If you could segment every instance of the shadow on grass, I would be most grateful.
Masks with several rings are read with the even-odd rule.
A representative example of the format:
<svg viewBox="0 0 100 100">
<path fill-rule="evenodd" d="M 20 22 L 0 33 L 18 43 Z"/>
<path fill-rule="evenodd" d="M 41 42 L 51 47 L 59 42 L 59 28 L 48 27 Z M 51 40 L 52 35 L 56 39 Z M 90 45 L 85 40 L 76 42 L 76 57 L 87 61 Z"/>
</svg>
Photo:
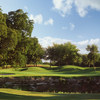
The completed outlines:
<svg viewBox="0 0 100 100">
<path fill-rule="evenodd" d="M 61 67 L 57 66 L 57 67 L 40 67 L 47 70 L 56 71 L 54 72 L 61 71 L 63 68 L 63 66 L 59 66 Z"/>
<path fill-rule="evenodd" d="M 100 95 L 98 94 L 56 94 L 53 96 L 48 97 L 36 96 L 29 96 L 17 95 L 13 94 L 3 93 L 0 92 L 0 100 L 100 100 Z"/>
<path fill-rule="evenodd" d="M 7 73 L 3 72 L 5 73 L 0 73 L 0 75 L 15 75 L 15 73 Z"/>
<path fill-rule="evenodd" d="M 93 69 L 95 68 L 84 69 L 84 70 L 76 68 L 77 69 L 71 68 L 66 68 L 62 67 L 54 70 L 52 71 L 59 72 L 62 74 L 91 74 L 92 75 L 93 74 L 100 75 L 99 70 L 100 72 L 100 68 L 96 68 L 96 70 Z M 98 74 L 97 72 L 98 70 Z"/>
<path fill-rule="evenodd" d="M 28 70 L 28 66 L 27 68 L 23 68 L 18 71 L 24 71 Z"/>
</svg>

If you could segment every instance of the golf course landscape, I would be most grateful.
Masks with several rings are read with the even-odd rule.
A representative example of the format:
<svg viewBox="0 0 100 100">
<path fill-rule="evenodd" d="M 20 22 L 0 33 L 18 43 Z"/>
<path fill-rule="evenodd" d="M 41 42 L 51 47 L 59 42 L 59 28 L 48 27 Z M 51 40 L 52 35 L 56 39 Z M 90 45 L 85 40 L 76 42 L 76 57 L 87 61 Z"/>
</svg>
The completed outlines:
<svg viewBox="0 0 100 100">
<path fill-rule="evenodd" d="M 100 100 L 100 0 L 0 0 L 0 100 Z"/>
<path fill-rule="evenodd" d="M 100 94 L 83 94 L 75 93 L 77 94 L 71 93 L 73 94 L 66 94 L 68 93 L 64 94 L 57 93 L 59 94 L 53 93 L 44 93 L 30 92 L 18 90 L 10 89 L 0 89 L 0 100 L 100 100 Z"/>
<path fill-rule="evenodd" d="M 63 78 L 71 79 L 78 78 L 82 79 L 82 77 L 99 77 L 100 75 L 100 69 L 99 67 L 94 70 L 94 68 L 83 67 L 75 66 L 71 65 L 63 66 L 60 68 L 57 67 L 59 66 L 51 66 L 50 68 L 50 65 L 43 65 L 42 63 L 41 67 L 34 67 L 22 68 L 12 69 L 14 68 L 2 69 L 0 71 L 0 81 L 3 77 L 6 82 L 7 78 L 6 80 L 7 76 L 10 80 L 9 82 L 9 80 L 5 83 L 10 82 L 11 82 L 12 77 L 17 77 L 17 81 L 19 77 L 19 81 L 20 81 L 20 77 L 21 79 L 25 79 L 21 77 L 26 77 L 25 80 L 28 79 L 28 81 L 30 81 L 28 77 L 37 77 L 37 79 L 42 79 L 42 83 L 45 82 L 42 78 L 47 77 L 56 77 L 56 81 L 57 79 L 57 77 L 64 79 Z M 43 89 L 44 92 L 33 92 L 33 90 L 29 91 L 27 91 L 17 87 L 17 88 L 14 89 L 12 84 L 12 87 L 6 87 L 6 85 L 2 88 L 0 88 L 0 100 L 29 100 L 59 100 L 63 99 L 64 100 L 100 100 L 100 94 L 98 93 L 87 93 L 85 90 L 85 93 L 75 92 L 63 92 L 63 90 L 59 91 L 56 93 L 55 91 L 49 92 L 45 92 Z M 39 80 L 37 82 L 39 85 Z M 33 84 L 29 82 L 27 82 L 30 84 Z M 12 83 L 14 80 L 13 78 Z M 57 88 L 59 88 L 58 86 Z M 76 88 L 75 86 L 74 88 Z M 47 90 L 49 91 L 49 89 Z M 16 78 L 15 79 L 16 81 Z M 40 82 L 41 84 L 41 81 Z M 25 85 L 25 82 L 24 83 Z M 69 86 L 70 88 L 70 85 Z M 7 88 L 4 88 L 5 87 Z M 10 89 L 11 88 L 13 89 Z"/>
<path fill-rule="evenodd" d="M 92 66 L 91 68 L 87 67 L 82 67 L 71 65 L 62 66 L 60 69 L 58 66 L 51 66 L 51 67 L 50 69 L 50 65 L 41 65 L 41 67 L 35 67 L 21 68 L 13 69 L 15 68 L 1 69 L 0 72 L 0 77 L 9 77 L 14 76 L 14 77 L 29 76 L 51 76 L 66 77 L 80 77 L 84 76 L 82 77 L 88 76 L 86 77 L 91 76 L 100 76 L 100 69 L 98 66 L 95 70 Z M 11 75 L 8 74 L 12 73 L 11 74 Z M 6 74 L 8 75 L 5 75 Z"/>
</svg>

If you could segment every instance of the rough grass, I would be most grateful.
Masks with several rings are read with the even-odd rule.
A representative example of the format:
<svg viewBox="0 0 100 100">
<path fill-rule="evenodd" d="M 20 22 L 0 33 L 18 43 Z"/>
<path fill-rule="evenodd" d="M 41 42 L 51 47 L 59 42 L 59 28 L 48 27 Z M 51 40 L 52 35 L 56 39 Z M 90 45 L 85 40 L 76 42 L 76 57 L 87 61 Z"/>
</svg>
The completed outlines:
<svg viewBox="0 0 100 100">
<path fill-rule="evenodd" d="M 3 73 L 14 73 L 14 75 L 0 75 L 0 77 L 8 77 L 15 76 L 13 77 L 28 76 L 52 76 L 67 77 L 74 77 L 89 76 L 100 76 L 100 67 L 96 68 L 96 70 L 93 69 L 95 68 L 82 67 L 70 65 L 60 67 L 56 66 L 52 66 L 50 69 L 49 65 L 43 65 L 43 67 L 29 67 L 28 69 L 20 68 L 16 69 L 16 70 L 12 68 L 6 69 L 2 69 L 0 70 L 0 74 Z"/>
<path fill-rule="evenodd" d="M 10 89 L 5 89 L 1 88 L 0 91 L 0 100 L 100 100 L 100 94 L 75 94 L 71 93 L 73 94 L 68 94 L 66 93 L 67 94 L 63 94 L 57 93 L 59 94 L 53 93 L 46 93 L 32 92 L 18 90 Z"/>
</svg>

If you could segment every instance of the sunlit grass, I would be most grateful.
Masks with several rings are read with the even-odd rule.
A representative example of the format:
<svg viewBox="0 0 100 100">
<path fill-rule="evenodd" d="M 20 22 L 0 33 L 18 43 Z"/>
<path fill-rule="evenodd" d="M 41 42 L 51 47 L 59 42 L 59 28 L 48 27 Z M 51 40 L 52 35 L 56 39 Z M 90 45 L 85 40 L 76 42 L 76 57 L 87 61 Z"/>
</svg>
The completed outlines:
<svg viewBox="0 0 100 100">
<path fill-rule="evenodd" d="M 14 75 L 0 75 L 0 77 L 9 77 L 13 76 L 17 77 L 24 76 L 52 76 L 67 77 L 74 77 L 89 76 L 100 76 L 100 70 L 99 66 L 95 71 L 94 68 L 84 67 L 82 67 L 70 65 L 60 67 L 56 66 L 51 66 L 51 69 L 49 65 L 45 65 L 42 67 L 30 67 L 27 69 L 23 70 L 23 68 L 19 68 L 15 70 L 14 68 L 5 69 L 1 69 L 0 72 L 1 73 L 14 73 Z"/>
<path fill-rule="evenodd" d="M 6 93 L 19 95 L 30 96 L 37 96 L 46 97 L 55 96 L 53 94 L 43 93 L 32 92 L 19 90 L 11 89 L 4 88 L 0 88 L 0 92 Z"/>
<path fill-rule="evenodd" d="M 1 88 L 0 91 L 0 100 L 100 100 L 100 94 L 83 94 L 75 93 L 77 94 L 73 93 L 70 94 L 66 93 L 46 93 L 32 92 L 19 90 L 11 89 L 5 89 Z"/>
</svg>

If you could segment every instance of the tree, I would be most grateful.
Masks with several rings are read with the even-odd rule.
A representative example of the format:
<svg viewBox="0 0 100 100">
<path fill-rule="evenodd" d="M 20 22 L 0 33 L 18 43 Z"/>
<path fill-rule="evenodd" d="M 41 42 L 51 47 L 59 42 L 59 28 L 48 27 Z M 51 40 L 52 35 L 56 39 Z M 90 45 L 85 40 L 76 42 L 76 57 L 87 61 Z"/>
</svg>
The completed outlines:
<svg viewBox="0 0 100 100">
<path fill-rule="evenodd" d="M 0 65 L 4 65 L 5 63 L 7 64 L 11 64 L 15 66 L 25 66 L 27 58 L 26 55 L 29 48 L 29 39 L 31 36 L 31 35 L 33 28 L 33 20 L 29 20 L 28 15 L 27 17 L 27 13 L 24 13 L 23 10 L 19 9 L 15 11 L 12 11 L 7 14 L 3 14 L 1 8 L 0 10 Z"/>
<path fill-rule="evenodd" d="M 29 43 L 29 48 L 27 54 L 27 63 L 29 64 L 30 63 L 34 63 L 37 67 L 37 64 L 41 59 L 43 57 L 44 51 L 40 44 L 39 45 L 38 40 L 35 36 L 34 38 L 30 38 Z"/>
<path fill-rule="evenodd" d="M 54 61 L 55 61 L 55 50 L 54 46 L 48 46 L 48 48 L 46 48 L 44 58 L 46 60 L 50 60 L 50 68 L 51 66 L 51 62 Z"/>
<path fill-rule="evenodd" d="M 31 35 L 33 28 L 33 21 L 28 19 L 27 13 L 24 13 L 23 10 L 19 9 L 18 10 L 9 12 L 6 18 L 6 23 L 8 28 L 10 32 L 7 33 L 9 33 L 7 39 L 8 41 L 12 41 L 12 43 L 8 43 L 12 46 L 9 48 L 12 48 L 14 45 L 14 49 L 11 49 L 11 51 L 9 49 L 8 54 L 8 60 L 6 60 L 11 64 L 17 66 L 24 67 L 26 64 L 27 59 L 26 55 L 29 48 L 29 37 L 31 37 Z M 13 62 L 10 63 L 9 60 Z"/>
<path fill-rule="evenodd" d="M 24 13 L 22 9 L 17 9 L 19 10 L 9 12 L 7 16 L 6 22 L 8 27 L 13 28 L 11 29 L 15 29 L 19 31 L 22 37 L 25 36 L 31 36 L 31 35 L 33 28 L 33 20 L 29 20 L 28 15 L 27 17 L 27 13 Z"/>
<path fill-rule="evenodd" d="M 82 54 L 78 53 L 77 53 L 74 63 L 76 65 L 81 66 L 83 61 L 82 56 Z"/>
<path fill-rule="evenodd" d="M 3 13 L 2 12 L 1 8 L 0 10 L 0 66 L 3 66 L 5 63 L 5 61 L 7 53 L 4 43 L 6 41 L 2 41 L 6 38 L 7 38 L 7 30 L 6 19 Z"/>
<path fill-rule="evenodd" d="M 13 51 L 9 51 L 7 57 L 8 55 L 7 59 L 7 63 L 11 65 L 13 66 L 11 67 L 17 68 L 22 67 L 26 67 L 26 60 L 27 60 L 26 56 L 19 51 L 15 51 L 11 50 Z"/>
<path fill-rule="evenodd" d="M 1 40 L 1 39 L 7 37 L 7 30 L 6 19 L 3 13 L 2 12 L 1 8 L 0 10 L 0 42 Z"/>
<path fill-rule="evenodd" d="M 53 46 L 49 46 L 46 50 L 46 59 L 49 59 L 50 61 L 50 68 L 51 66 L 52 61 L 53 62 L 60 66 L 61 66 L 63 54 L 64 53 L 63 50 L 64 52 L 63 45 L 64 44 L 53 44 Z"/>
<path fill-rule="evenodd" d="M 47 48 L 46 52 L 47 54 L 47 58 L 51 60 L 49 61 L 53 61 L 56 62 L 57 65 L 60 66 L 67 64 L 73 64 L 77 62 L 78 60 L 79 55 L 78 57 L 78 51 L 80 51 L 76 48 L 77 47 L 69 42 L 68 43 L 62 44 L 53 44 L 53 46 Z"/>
<path fill-rule="evenodd" d="M 87 54 L 83 54 L 82 57 L 82 66 L 88 66 L 88 55 Z"/>
<path fill-rule="evenodd" d="M 77 49 L 77 47 L 73 44 L 72 44 L 69 42 L 64 44 L 65 50 L 64 48 L 65 52 L 64 57 L 64 62 L 65 60 L 66 64 L 73 64 L 77 62 L 78 57 L 78 53 L 79 49 Z"/>
<path fill-rule="evenodd" d="M 98 53 L 97 56 L 97 60 L 95 65 L 99 67 L 100 67 L 100 53 Z"/>
<path fill-rule="evenodd" d="M 9 64 L 15 67 L 25 67 L 27 62 L 28 63 L 33 62 L 35 64 L 37 64 L 41 59 L 44 53 L 44 51 L 40 44 L 38 43 L 38 39 L 34 37 L 33 39 L 31 36 L 31 34 L 34 27 L 33 26 L 34 23 L 32 19 L 31 21 L 27 15 L 28 14 L 22 11 L 24 10 L 20 9 L 19 9 L 15 11 L 8 12 L 8 14 L 3 14 L 1 8 L 0 11 L 0 65 Z"/>
<path fill-rule="evenodd" d="M 87 46 L 86 50 L 89 51 L 88 58 L 88 64 L 90 68 L 91 64 L 94 68 L 95 66 L 95 64 L 97 60 L 98 47 L 94 44 L 90 45 L 87 45 Z"/>
</svg>

